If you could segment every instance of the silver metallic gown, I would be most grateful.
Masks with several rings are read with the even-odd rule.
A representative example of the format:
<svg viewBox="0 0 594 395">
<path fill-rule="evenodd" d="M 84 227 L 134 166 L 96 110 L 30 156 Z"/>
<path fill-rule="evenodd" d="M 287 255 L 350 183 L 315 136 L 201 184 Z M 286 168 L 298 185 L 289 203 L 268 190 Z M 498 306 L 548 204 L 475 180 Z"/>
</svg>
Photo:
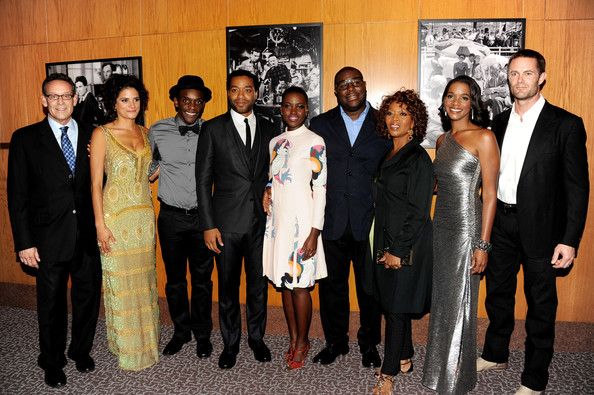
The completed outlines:
<svg viewBox="0 0 594 395">
<path fill-rule="evenodd" d="M 477 308 L 480 276 L 471 274 L 471 261 L 474 249 L 473 245 L 480 237 L 482 218 L 482 203 L 478 193 L 481 180 L 481 170 L 478 158 L 458 144 L 448 131 L 442 140 L 434 162 L 434 169 L 437 182 L 437 197 L 434 218 L 434 264 L 432 298 L 429 335 L 423 378 L 423 385 L 444 394 L 461 394 L 471 391 L 476 383 L 476 361 L 477 357 L 476 340 Z"/>
</svg>

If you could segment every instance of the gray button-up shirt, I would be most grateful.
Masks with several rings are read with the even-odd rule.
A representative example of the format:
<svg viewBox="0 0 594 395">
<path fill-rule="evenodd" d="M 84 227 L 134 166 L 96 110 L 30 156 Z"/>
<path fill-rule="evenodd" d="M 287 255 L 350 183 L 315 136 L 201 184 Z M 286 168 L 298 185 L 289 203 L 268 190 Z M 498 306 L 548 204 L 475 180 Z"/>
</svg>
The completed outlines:
<svg viewBox="0 0 594 395">
<path fill-rule="evenodd" d="M 195 163 L 198 140 L 198 134 L 188 131 L 186 135 L 182 136 L 179 131 L 179 126 L 185 126 L 184 122 L 178 116 L 158 121 L 151 126 L 148 136 L 153 154 L 153 160 L 150 171 L 151 175 L 160 165 L 158 198 L 168 205 L 185 209 L 192 209 L 197 207 L 196 183 L 195 174 Z M 203 119 L 197 119 L 198 124 L 202 127 Z"/>
</svg>

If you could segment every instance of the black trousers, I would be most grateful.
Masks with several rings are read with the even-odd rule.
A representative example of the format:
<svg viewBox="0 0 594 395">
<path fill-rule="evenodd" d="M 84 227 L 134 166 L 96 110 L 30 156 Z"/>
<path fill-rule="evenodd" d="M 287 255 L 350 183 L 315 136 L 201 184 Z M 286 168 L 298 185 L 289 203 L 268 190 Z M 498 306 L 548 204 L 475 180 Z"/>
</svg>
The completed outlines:
<svg viewBox="0 0 594 395">
<path fill-rule="evenodd" d="M 75 360 L 89 355 L 91 351 L 95 334 L 99 310 L 101 293 L 101 266 L 98 252 L 90 255 L 81 248 L 77 248 L 72 260 L 61 262 L 46 261 L 42 254 L 36 278 L 40 352 L 37 364 L 44 369 L 65 366 L 67 361 L 64 355 L 68 330 L 67 289 L 68 278 L 71 277 L 72 331 L 72 336 L 67 356 Z"/>
<path fill-rule="evenodd" d="M 197 340 L 209 340 L 212 329 L 212 292 L 213 284 L 211 278 L 214 265 L 213 254 L 205 245 L 202 231 L 198 230 L 198 213 L 188 215 L 182 212 L 175 211 L 162 204 L 157 224 L 162 255 L 167 277 L 167 281 L 165 289 L 171 318 L 174 324 L 174 336 L 186 341 L 191 340 L 191 332 Z M 191 307 L 188 299 L 187 282 L 186 278 L 188 265 L 191 277 Z"/>
<path fill-rule="evenodd" d="M 226 352 L 238 354 L 241 331 L 241 312 L 239 298 L 240 279 L 242 268 L 242 260 L 244 261 L 246 277 L 246 319 L 249 339 L 253 342 L 261 342 L 264 336 L 266 326 L 268 286 L 266 278 L 263 276 L 262 257 L 264 228 L 254 215 L 248 232 L 244 234 L 227 232 L 222 232 L 222 239 L 224 246 L 220 247 L 221 253 L 215 256 L 218 274 L 219 316 L 221 332 Z"/>
<path fill-rule="evenodd" d="M 348 342 L 349 318 L 350 313 L 349 292 L 349 279 L 351 260 L 353 265 L 357 298 L 360 310 L 360 327 L 357 334 L 359 346 L 370 346 L 379 344 L 381 337 L 381 310 L 374 298 L 364 292 L 362 282 L 362 272 L 368 240 L 358 241 L 354 239 L 349 223 L 344 234 L 339 240 L 330 240 L 322 239 L 326 258 L 328 277 L 319 281 L 320 310 L 321 320 L 326 341 L 332 344 L 343 344 Z"/>
<path fill-rule="evenodd" d="M 521 263 L 524 271 L 524 292 L 527 300 L 525 365 L 522 375 L 522 384 L 536 391 L 545 390 L 549 377 L 548 370 L 553 354 L 556 312 L 557 308 L 556 273 L 550 262 L 553 252 L 548 257 L 530 258 L 523 253 L 519 229 L 517 214 L 506 214 L 498 207 L 495 218 L 492 235 L 493 250 L 490 255 L 486 271 L 486 308 L 490 322 L 486 333 L 484 350 L 481 356 L 486 360 L 499 363 L 508 362 L 510 340 L 514 327 L 514 313 L 517 276 Z"/>
<path fill-rule="evenodd" d="M 414 354 L 414 350 L 412 340 L 412 328 L 410 315 L 388 312 L 385 315 L 386 320 L 385 339 L 385 346 L 384 359 L 381 371 L 384 374 L 395 376 L 400 372 L 400 361 L 412 358 Z"/>
</svg>

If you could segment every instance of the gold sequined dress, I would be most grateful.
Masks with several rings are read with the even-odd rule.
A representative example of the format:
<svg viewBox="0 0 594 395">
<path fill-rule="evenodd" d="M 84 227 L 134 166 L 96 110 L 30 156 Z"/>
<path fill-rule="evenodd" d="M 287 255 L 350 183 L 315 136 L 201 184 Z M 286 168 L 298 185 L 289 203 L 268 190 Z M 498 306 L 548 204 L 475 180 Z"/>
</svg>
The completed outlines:
<svg viewBox="0 0 594 395">
<path fill-rule="evenodd" d="M 111 231 L 117 243 L 111 245 L 111 253 L 101 255 L 105 311 L 109 351 L 118 358 L 119 368 L 127 370 L 141 370 L 158 362 L 158 348 L 160 331 L 156 268 L 156 254 L 155 217 L 148 177 L 148 172 L 152 159 L 152 155 L 145 128 L 141 127 L 144 141 L 144 149 L 138 154 L 118 141 L 108 128 L 102 127 L 105 133 L 107 143 L 104 170 L 107 177 L 103 195 L 103 207 L 105 224 Z"/>
</svg>

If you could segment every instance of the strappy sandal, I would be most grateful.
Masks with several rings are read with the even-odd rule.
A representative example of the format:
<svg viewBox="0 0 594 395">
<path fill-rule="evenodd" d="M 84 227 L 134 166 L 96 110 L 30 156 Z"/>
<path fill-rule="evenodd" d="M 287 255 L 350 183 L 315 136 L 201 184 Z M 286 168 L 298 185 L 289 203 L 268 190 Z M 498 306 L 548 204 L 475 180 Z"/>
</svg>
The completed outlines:
<svg viewBox="0 0 594 395">
<path fill-rule="evenodd" d="M 402 360 L 400 364 L 401 367 L 400 372 L 406 374 L 412 373 L 414 368 L 414 367 L 412 359 L 410 359 L 406 362 L 402 363 Z M 402 370 L 402 367 L 407 366 L 410 365 L 410 368 L 407 370 L 406 371 Z"/>
<path fill-rule="evenodd" d="M 304 365 L 310 346 L 310 342 L 308 341 L 307 345 L 305 348 L 301 349 L 295 349 L 294 353 L 291 359 L 286 363 L 285 368 L 286 371 L 295 370 L 302 367 Z M 296 362 L 295 360 L 297 353 L 301 353 L 305 353 L 305 354 L 302 361 L 300 362 Z"/>
<path fill-rule="evenodd" d="M 285 364 L 287 364 L 291 359 L 292 361 L 295 352 L 295 348 L 296 342 L 290 342 L 290 344 L 289 351 L 286 353 L 285 358 Z"/>
<path fill-rule="evenodd" d="M 385 375 L 381 373 L 376 385 L 373 389 L 373 395 L 391 395 L 392 391 L 394 376 Z"/>
</svg>

